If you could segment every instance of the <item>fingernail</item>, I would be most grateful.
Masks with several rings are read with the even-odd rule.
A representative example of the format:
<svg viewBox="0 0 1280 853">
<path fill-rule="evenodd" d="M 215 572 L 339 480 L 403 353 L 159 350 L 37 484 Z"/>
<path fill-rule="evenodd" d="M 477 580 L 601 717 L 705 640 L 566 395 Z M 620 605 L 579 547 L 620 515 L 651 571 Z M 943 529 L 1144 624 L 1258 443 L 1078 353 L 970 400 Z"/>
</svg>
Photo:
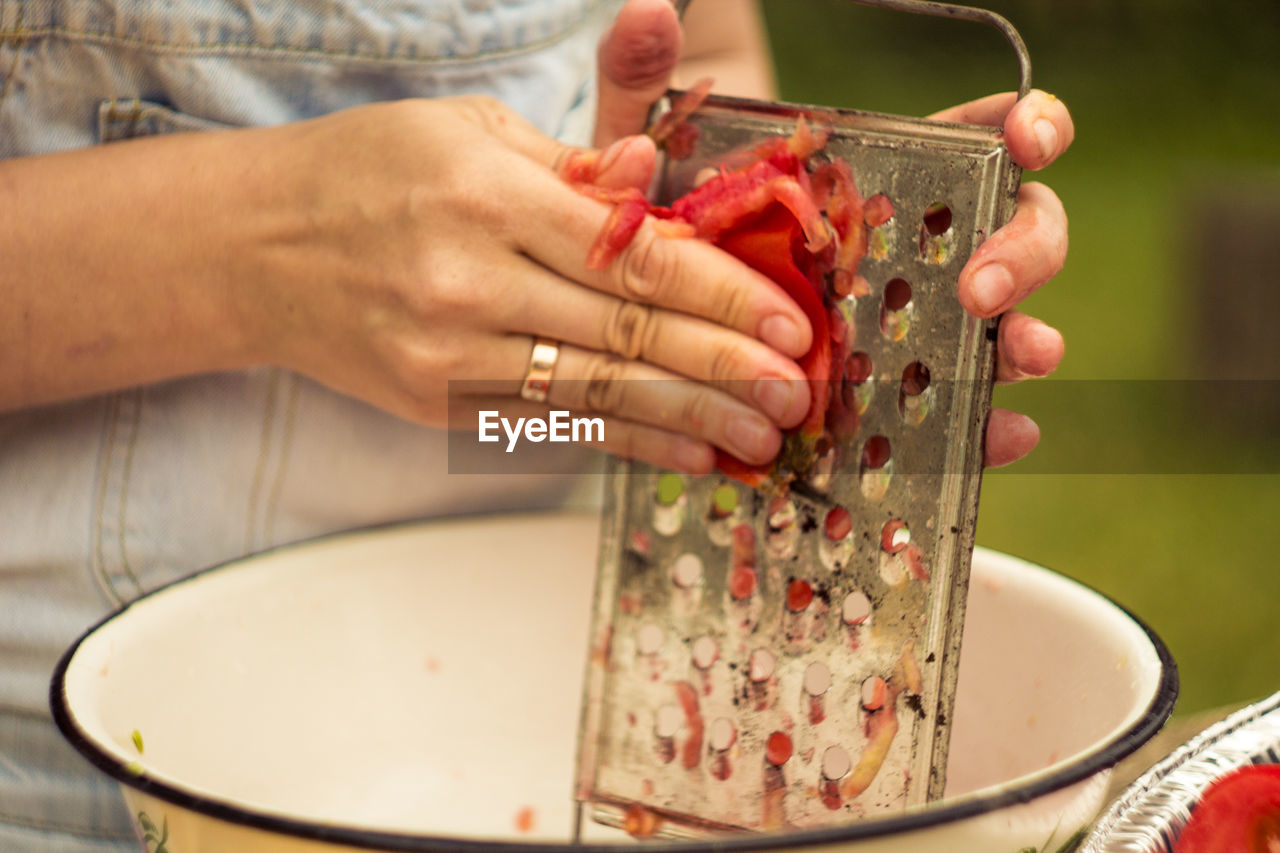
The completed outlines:
<svg viewBox="0 0 1280 853">
<path fill-rule="evenodd" d="M 783 314 L 773 314 L 761 321 L 759 328 L 759 335 L 762 341 L 782 353 L 790 356 L 797 357 L 804 354 L 806 345 L 803 329 L 792 319 L 788 316 Z"/>
<path fill-rule="evenodd" d="M 1007 348 L 1011 366 L 1023 377 L 1038 377 L 1046 375 L 1056 367 L 1056 362 L 1046 369 L 1043 363 L 1043 351 L 1056 349 L 1061 346 L 1061 334 L 1055 329 L 1037 319 L 1024 334 L 1030 343 L 1028 351 L 1021 349 Z M 1025 363 L 1030 355 L 1032 363 Z"/>
<path fill-rule="evenodd" d="M 758 406 L 776 422 L 781 422 L 790 408 L 793 397 L 792 386 L 791 382 L 781 377 L 768 377 L 757 380 L 753 387 L 753 399 Z"/>
<path fill-rule="evenodd" d="M 997 313 L 1014 296 L 1014 282 L 1008 270 L 1000 263 L 990 263 L 978 270 L 971 279 L 971 292 L 979 314 L 990 315 Z"/>
<path fill-rule="evenodd" d="M 1041 159 L 1045 162 L 1049 161 L 1056 155 L 1058 146 L 1058 130 L 1052 121 L 1046 118 L 1039 118 L 1033 124 L 1033 129 L 1037 142 Z"/>
<path fill-rule="evenodd" d="M 617 163 L 620 158 L 622 152 L 630 141 L 629 136 L 614 142 L 601 152 L 600 158 L 596 167 L 596 173 L 597 177 L 608 171 L 611 167 Z"/>
<path fill-rule="evenodd" d="M 739 415 L 731 418 L 726 426 L 726 437 L 733 453 L 748 462 L 765 459 L 770 455 L 776 443 L 774 439 L 775 432 L 772 426 L 758 417 L 749 415 Z"/>
</svg>

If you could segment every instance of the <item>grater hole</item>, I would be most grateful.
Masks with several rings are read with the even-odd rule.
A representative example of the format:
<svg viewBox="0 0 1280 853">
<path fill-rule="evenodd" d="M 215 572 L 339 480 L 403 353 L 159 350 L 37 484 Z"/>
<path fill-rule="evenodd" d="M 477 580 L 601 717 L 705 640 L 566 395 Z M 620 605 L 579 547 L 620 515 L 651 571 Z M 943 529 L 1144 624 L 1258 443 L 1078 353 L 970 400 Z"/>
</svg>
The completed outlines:
<svg viewBox="0 0 1280 853">
<path fill-rule="evenodd" d="M 869 228 L 867 254 L 872 259 L 882 260 L 888 257 L 892 238 L 894 206 L 891 200 L 884 193 L 879 193 L 867 199 L 864 208 L 864 221 Z"/>
<path fill-rule="evenodd" d="M 772 498 L 768 508 L 767 523 L 770 532 L 781 532 L 795 525 L 798 516 L 795 504 L 783 495 Z"/>
<path fill-rule="evenodd" d="M 825 780 L 838 781 L 850 772 L 852 768 L 852 763 L 848 752 L 840 746 L 833 746 L 824 751 L 822 762 L 822 773 Z"/>
<path fill-rule="evenodd" d="M 696 667 L 703 670 L 707 670 L 715 663 L 719 656 L 719 648 L 713 637 L 703 636 L 695 640 L 692 648 L 693 662 Z"/>
<path fill-rule="evenodd" d="M 665 536 L 675 536 L 683 526 L 685 511 L 685 480 L 680 475 L 670 472 L 664 472 L 657 479 L 654 495 L 655 506 L 653 510 L 652 527 L 658 534 Z"/>
<path fill-rule="evenodd" d="M 875 435 L 868 439 L 863 446 L 860 471 L 860 489 L 864 497 L 870 500 L 878 500 L 887 493 L 891 476 L 891 464 L 890 443 L 883 435 Z"/>
<path fill-rule="evenodd" d="M 821 696 L 829 690 L 833 683 L 830 669 L 824 664 L 820 662 L 813 662 L 806 669 L 804 677 L 804 690 L 811 696 Z"/>
<path fill-rule="evenodd" d="M 870 381 L 874 367 L 871 357 L 865 351 L 855 351 L 848 357 L 844 369 L 844 382 L 841 390 L 844 403 L 860 416 L 868 410 L 873 395 L 875 383 Z"/>
<path fill-rule="evenodd" d="M 917 396 L 924 393 L 929 387 L 931 376 L 928 367 L 919 361 L 913 361 L 903 370 L 901 389 L 902 393 L 907 396 Z"/>
<path fill-rule="evenodd" d="M 885 308 L 891 311 L 899 311 L 903 309 L 910 303 L 912 296 L 912 287 L 904 278 L 894 278 L 886 284 L 883 297 Z"/>
<path fill-rule="evenodd" d="M 751 566 L 739 565 L 731 571 L 728 584 L 730 595 L 736 600 L 745 600 L 752 596 L 756 588 L 757 583 L 756 572 Z"/>
<path fill-rule="evenodd" d="M 737 730 L 732 721 L 725 717 L 721 717 L 714 720 L 711 724 L 709 732 L 709 743 L 714 750 L 721 752 L 728 750 L 736 742 Z"/>
<path fill-rule="evenodd" d="M 872 606 L 868 597 L 861 590 L 855 590 L 846 596 L 842 605 L 842 619 L 847 625 L 854 626 L 865 623 L 870 617 L 872 612 Z"/>
<path fill-rule="evenodd" d="M 655 497 L 659 506 L 674 506 L 683 495 L 685 487 L 684 480 L 680 475 L 669 472 L 664 472 L 658 477 Z"/>
<path fill-rule="evenodd" d="M 695 553 L 685 553 L 676 559 L 672 566 L 671 575 L 673 581 L 678 587 L 687 588 L 695 586 L 700 582 L 703 574 L 703 562 Z"/>
<path fill-rule="evenodd" d="M 883 707 L 887 696 L 887 685 L 884 679 L 878 676 L 871 676 L 863 681 L 861 687 L 861 703 L 863 708 L 869 711 L 877 710 Z"/>
<path fill-rule="evenodd" d="M 883 525 L 881 547 L 887 554 L 897 554 L 907 547 L 910 542 L 910 532 L 906 523 L 900 520 L 894 519 Z"/>
<path fill-rule="evenodd" d="M 931 375 L 928 367 L 919 361 L 914 361 L 905 367 L 899 389 L 898 406 L 900 415 L 907 424 L 913 426 L 918 425 L 923 421 L 931 407 L 933 394 L 931 386 Z"/>
<path fill-rule="evenodd" d="M 765 528 L 765 548 L 771 556 L 781 559 L 793 556 L 800 533 L 799 515 L 794 503 L 785 496 L 778 496 L 771 499 L 767 510 Z"/>
<path fill-rule="evenodd" d="M 862 457 L 862 466 L 867 469 L 880 469 L 885 467 L 890 460 L 891 452 L 890 443 L 884 435 L 875 435 L 868 439 L 864 445 Z"/>
<path fill-rule="evenodd" d="M 737 490 L 731 485 L 723 484 L 715 489 L 712 495 L 711 518 L 725 518 L 733 514 L 738 505 L 739 499 Z"/>
<path fill-rule="evenodd" d="M 766 649 L 756 649 L 751 653 L 748 663 L 748 678 L 755 683 L 762 683 L 768 681 L 773 675 L 776 661 L 773 653 Z"/>
<path fill-rule="evenodd" d="M 775 731 L 768 738 L 766 749 L 766 761 L 775 766 L 780 766 L 786 763 L 792 755 L 793 747 L 791 739 L 788 735 L 780 731 Z"/>
<path fill-rule="evenodd" d="M 925 234 L 932 237 L 940 236 L 950 229 L 952 222 L 952 212 L 949 206 L 941 202 L 935 202 L 926 209 L 923 218 L 923 229 Z"/>
<path fill-rule="evenodd" d="M 658 709 L 655 715 L 654 732 L 657 737 L 665 739 L 673 738 L 679 731 L 684 721 L 684 715 L 681 709 L 675 705 L 664 705 Z"/>
<path fill-rule="evenodd" d="M 951 208 L 943 202 L 935 202 L 926 209 L 922 221 L 919 238 L 919 246 L 920 256 L 925 262 L 933 264 L 943 264 L 950 258 L 953 239 L 953 220 Z"/>
<path fill-rule="evenodd" d="M 824 493 L 830 490 L 835 471 L 840 455 L 840 449 L 837 443 L 832 440 L 830 435 L 824 432 L 819 438 L 815 445 L 816 458 L 806 477 L 808 483 L 813 489 Z"/>
<path fill-rule="evenodd" d="M 904 339 L 909 331 L 914 310 L 912 302 L 912 287 L 904 278 L 894 278 L 887 283 L 884 288 L 880 313 L 880 326 L 882 334 L 891 341 L 899 341 Z"/>
<path fill-rule="evenodd" d="M 855 385 L 860 385 L 870 378 L 873 368 L 872 360 L 866 352 L 858 351 L 850 355 L 845 366 L 845 381 Z"/>
<path fill-rule="evenodd" d="M 825 536 L 832 541 L 839 541 L 849 536 L 852 530 L 852 519 L 848 510 L 838 506 L 831 509 L 825 518 L 824 527 Z"/>
<path fill-rule="evenodd" d="M 655 655 L 661 650 L 664 640 L 664 636 L 661 628 L 654 623 L 648 623 L 640 627 L 637 638 L 637 647 L 639 652 L 644 655 Z"/>
<path fill-rule="evenodd" d="M 786 595 L 786 607 L 793 612 L 800 612 L 808 608 L 814 597 L 814 592 L 810 583 L 802 579 L 794 579 L 788 585 Z"/>
</svg>

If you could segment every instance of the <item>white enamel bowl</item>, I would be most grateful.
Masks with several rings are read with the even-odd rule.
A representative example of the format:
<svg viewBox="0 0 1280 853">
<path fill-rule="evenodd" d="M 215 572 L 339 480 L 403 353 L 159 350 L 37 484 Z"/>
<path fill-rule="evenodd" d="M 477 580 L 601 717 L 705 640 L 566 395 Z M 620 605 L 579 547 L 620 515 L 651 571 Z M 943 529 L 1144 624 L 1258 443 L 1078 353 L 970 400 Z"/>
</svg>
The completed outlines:
<svg viewBox="0 0 1280 853">
<path fill-rule="evenodd" d="M 500 516 L 386 528 L 337 536 L 248 558 L 171 585 L 136 602 L 91 630 L 63 658 L 51 688 L 52 711 L 64 734 L 90 762 L 119 781 L 148 848 L 178 853 L 329 853 L 336 850 L 542 851 L 571 850 L 573 764 L 596 554 L 597 520 L 585 515 Z M 915 811 L 835 828 L 735 837 L 730 844 L 675 842 L 673 850 L 826 850 L 1003 853 L 1056 850 L 1099 812 L 1110 766 L 1149 739 L 1168 717 L 1176 694 L 1176 671 L 1162 643 L 1134 618 L 1096 593 L 1058 575 L 1007 556 L 981 551 L 975 556 L 945 800 Z M 594 825 L 585 834 L 587 849 L 633 842 Z"/>
</svg>

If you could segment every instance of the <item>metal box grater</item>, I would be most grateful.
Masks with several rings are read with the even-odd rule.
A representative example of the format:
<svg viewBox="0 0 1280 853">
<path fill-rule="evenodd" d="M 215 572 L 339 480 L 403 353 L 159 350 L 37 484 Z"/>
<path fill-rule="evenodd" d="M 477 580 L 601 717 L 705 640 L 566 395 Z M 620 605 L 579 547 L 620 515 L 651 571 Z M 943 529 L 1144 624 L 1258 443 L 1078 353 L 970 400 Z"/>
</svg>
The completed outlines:
<svg viewBox="0 0 1280 853">
<path fill-rule="evenodd" d="M 956 299 L 956 277 L 973 250 L 1011 215 L 1020 176 L 996 129 L 863 112 L 709 97 L 689 119 L 699 132 L 692 157 L 662 164 L 657 201 L 663 204 L 689 190 L 698 171 L 770 136 L 791 134 L 800 118 L 832 130 L 824 155 L 848 161 L 863 197 L 884 193 L 893 204 L 893 217 L 873 230 L 859 272 L 870 284 L 871 295 L 827 300 L 845 318 L 852 338 L 847 376 L 862 378 L 855 394 L 860 426 L 850 440 L 828 442 L 817 469 L 785 494 L 767 494 L 720 476 L 692 479 L 633 462 L 614 461 L 607 481 L 593 629 L 580 732 L 576 797 L 597 820 L 642 835 L 688 837 L 718 830 L 763 830 L 830 826 L 941 797 L 982 466 L 982 441 L 993 379 L 996 323 L 968 316 Z M 1008 27 L 1022 63 L 1022 94 L 1030 88 L 1025 48 Z"/>
</svg>

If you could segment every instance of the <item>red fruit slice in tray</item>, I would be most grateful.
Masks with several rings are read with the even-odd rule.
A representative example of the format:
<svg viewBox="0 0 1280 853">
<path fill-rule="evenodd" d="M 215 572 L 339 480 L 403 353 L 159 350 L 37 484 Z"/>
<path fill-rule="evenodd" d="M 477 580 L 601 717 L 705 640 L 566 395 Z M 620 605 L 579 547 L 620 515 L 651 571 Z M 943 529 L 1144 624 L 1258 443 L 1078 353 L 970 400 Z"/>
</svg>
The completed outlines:
<svg viewBox="0 0 1280 853">
<path fill-rule="evenodd" d="M 1173 853 L 1275 853 L 1280 850 L 1280 765 L 1265 764 L 1248 766 L 1234 770 L 1217 779 L 1205 790 L 1175 844 Z"/>
<path fill-rule="evenodd" d="M 606 268 L 629 244 L 647 216 L 653 216 L 669 236 L 689 235 L 711 242 L 777 283 L 802 310 L 812 327 L 812 348 L 797 361 L 810 383 L 811 405 L 802 423 L 786 432 L 779 456 L 767 465 L 750 465 L 720 450 L 717 454 L 718 470 L 757 488 L 780 493 L 810 470 L 817 458 L 819 443 L 828 428 L 829 408 L 836 434 L 844 435 L 857 420 L 849 417 L 843 395 L 845 369 L 833 363 L 833 353 L 843 359 L 849 337 L 841 321 L 832 327 L 834 301 L 827 298 L 828 284 L 836 297 L 866 294 L 866 282 L 856 274 L 867 247 L 867 225 L 882 222 L 893 211 L 882 196 L 868 210 L 847 163 L 829 160 L 811 171 L 810 160 L 827 145 L 828 132 L 813 129 L 802 117 L 791 137 L 769 139 L 746 151 L 728 156 L 717 174 L 665 207 L 649 205 L 636 190 L 610 191 L 593 185 L 595 152 L 586 152 L 567 159 L 561 175 L 585 194 L 614 205 L 614 209 L 590 251 L 588 267 Z M 701 99 L 706 89 L 680 103 L 680 124 Z M 677 124 L 660 125 L 663 140 L 677 132 Z"/>
</svg>

